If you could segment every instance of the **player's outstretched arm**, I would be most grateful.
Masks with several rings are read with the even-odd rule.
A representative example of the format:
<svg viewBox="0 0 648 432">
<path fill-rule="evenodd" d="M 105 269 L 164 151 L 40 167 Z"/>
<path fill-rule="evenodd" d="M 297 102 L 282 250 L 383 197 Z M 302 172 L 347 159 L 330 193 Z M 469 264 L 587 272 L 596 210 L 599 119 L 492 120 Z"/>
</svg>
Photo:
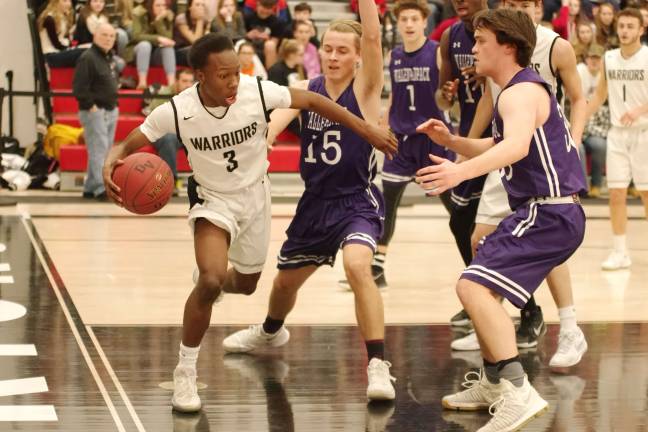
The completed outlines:
<svg viewBox="0 0 648 432">
<path fill-rule="evenodd" d="M 531 140 L 536 127 L 537 109 L 520 110 L 518 100 L 529 101 L 529 106 L 533 107 L 548 101 L 546 91 L 534 84 L 520 84 L 500 95 L 498 109 L 505 125 L 504 138 L 498 145 L 493 146 L 482 154 L 460 164 L 456 164 L 447 160 L 431 155 L 431 161 L 437 164 L 420 169 L 417 173 L 416 181 L 430 195 L 438 195 L 466 180 L 480 176 L 514 163 L 525 157 L 528 153 Z M 484 141 L 482 140 L 470 140 L 463 138 L 457 141 Z"/>
<path fill-rule="evenodd" d="M 361 100 L 371 103 L 379 102 L 380 95 L 384 84 L 383 63 L 383 55 L 382 51 L 380 23 L 377 9 L 374 0 L 359 0 L 359 12 L 362 29 L 361 44 L 360 52 L 361 58 L 361 64 L 357 74 L 357 80 L 358 86 L 354 89 Z M 378 119 L 379 108 L 376 108 L 375 118 Z M 368 113 L 364 112 L 366 119 Z M 367 105 L 363 104 L 364 109 Z"/>
<path fill-rule="evenodd" d="M 127 137 L 126 140 L 112 147 L 107 156 L 103 168 L 103 178 L 106 192 L 109 198 L 117 204 L 122 206 L 122 201 L 120 193 L 120 189 L 112 180 L 112 174 L 115 168 L 123 163 L 123 159 L 145 145 L 151 145 L 151 141 L 141 132 L 139 128 L 135 128 Z"/>
<path fill-rule="evenodd" d="M 270 116 L 270 121 L 268 129 L 267 142 L 268 147 L 271 148 L 279 134 L 288 127 L 288 126 L 299 114 L 299 109 L 284 108 L 282 109 L 274 109 Z M 295 88 L 305 90 L 308 88 L 309 80 L 303 80 L 296 83 L 289 88 Z"/>
<path fill-rule="evenodd" d="M 469 158 L 474 157 L 483 153 L 493 146 L 494 142 L 492 138 L 475 139 L 462 137 L 451 134 L 446 125 L 440 120 L 432 118 L 417 127 L 417 132 L 426 134 L 434 142 L 450 149 L 456 153 Z"/>
<path fill-rule="evenodd" d="M 397 141 L 394 135 L 388 130 L 369 123 L 356 116 L 328 98 L 313 92 L 294 88 L 290 88 L 291 100 L 291 104 L 290 108 L 302 110 L 303 109 L 315 112 L 331 120 L 331 121 L 340 123 L 354 131 L 358 135 L 377 149 L 381 151 L 391 158 L 397 152 Z"/>
<path fill-rule="evenodd" d="M 582 90 L 581 80 L 576 67 L 577 63 L 574 51 L 570 43 L 559 37 L 554 46 L 553 54 L 555 57 L 554 66 L 563 84 L 566 94 L 570 101 L 571 106 L 570 121 L 570 131 L 578 149 L 582 139 L 583 132 L 586 122 L 586 118 L 587 102 Z"/>
</svg>

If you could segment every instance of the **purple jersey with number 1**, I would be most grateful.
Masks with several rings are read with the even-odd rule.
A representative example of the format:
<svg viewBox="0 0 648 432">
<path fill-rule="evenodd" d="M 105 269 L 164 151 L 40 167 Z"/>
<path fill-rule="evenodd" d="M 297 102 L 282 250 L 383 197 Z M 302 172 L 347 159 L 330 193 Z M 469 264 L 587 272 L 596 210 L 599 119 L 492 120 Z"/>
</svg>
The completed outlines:
<svg viewBox="0 0 648 432">
<path fill-rule="evenodd" d="M 306 192 L 325 198 L 335 198 L 365 190 L 375 177 L 377 166 L 376 154 L 372 146 L 351 130 L 342 125 L 331 121 L 313 112 L 302 110 L 301 115 L 302 120 L 300 174 L 305 183 Z M 352 81 L 335 102 L 344 107 L 353 114 L 363 119 L 363 116 L 354 93 Z M 323 75 L 309 81 L 308 90 L 330 98 L 325 87 L 325 79 Z"/>
<path fill-rule="evenodd" d="M 525 68 L 518 72 L 504 88 L 502 93 L 507 89 L 517 84 L 528 82 L 541 84 L 547 91 L 550 97 L 551 110 L 547 121 L 540 127 L 535 130 L 527 156 L 502 170 L 502 180 L 508 194 L 510 207 L 514 209 L 523 204 L 533 197 L 558 197 L 578 194 L 587 190 L 586 183 L 577 149 L 571 137 L 562 112 L 550 85 L 543 80 L 538 74 L 529 68 Z M 498 102 L 496 102 L 492 124 L 493 136 L 496 144 L 502 141 L 505 126 L 498 110 Z"/>
<path fill-rule="evenodd" d="M 416 127 L 431 118 L 439 119 L 448 124 L 446 117 L 436 104 L 434 94 L 438 86 L 437 48 L 439 43 L 428 39 L 422 47 L 413 52 L 406 52 L 401 44 L 392 51 L 389 69 L 391 80 L 392 98 L 389 116 L 390 127 L 396 134 L 409 135 L 417 134 Z"/>
</svg>

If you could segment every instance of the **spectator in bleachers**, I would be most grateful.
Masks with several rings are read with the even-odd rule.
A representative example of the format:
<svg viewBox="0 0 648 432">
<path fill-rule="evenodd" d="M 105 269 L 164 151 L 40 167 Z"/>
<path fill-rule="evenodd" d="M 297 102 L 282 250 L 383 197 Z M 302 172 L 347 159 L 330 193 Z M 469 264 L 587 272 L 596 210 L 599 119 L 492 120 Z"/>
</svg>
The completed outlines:
<svg viewBox="0 0 648 432">
<path fill-rule="evenodd" d="M 257 54 L 262 60 L 268 70 L 277 60 L 277 49 L 280 39 L 284 37 L 286 33 L 286 27 L 274 14 L 274 9 L 278 0 L 258 0 L 254 13 L 246 13 L 244 17 L 247 32 L 246 38 L 252 42 L 255 48 Z"/>
<path fill-rule="evenodd" d="M 574 37 L 571 41 L 576 57 L 578 62 L 584 62 L 586 54 L 594 40 L 594 32 L 591 23 L 587 21 L 583 21 L 578 23 Z"/>
<path fill-rule="evenodd" d="M 293 35 L 294 39 L 301 44 L 303 51 L 303 66 L 307 78 L 310 79 L 314 78 L 321 74 L 321 67 L 318 49 L 309 41 L 312 33 L 312 24 L 308 22 L 299 20 L 295 20 L 293 26 L 294 26 Z"/>
<path fill-rule="evenodd" d="M 167 84 L 172 85 L 175 80 L 176 60 L 174 47 L 176 43 L 173 39 L 174 17 L 173 12 L 168 9 L 166 0 L 146 0 L 146 6 L 138 5 L 133 10 L 133 20 L 132 39 L 129 43 L 125 59 L 130 62 L 134 56 L 138 74 L 138 81 L 137 88 L 143 89 L 147 87 L 147 77 L 149 68 L 151 64 L 157 65 L 162 63 L 167 79 Z"/>
<path fill-rule="evenodd" d="M 272 12 L 288 29 L 291 24 L 292 26 L 292 17 L 286 0 L 277 0 L 275 4 L 272 8 Z M 253 14 L 257 9 L 259 0 L 244 0 L 243 5 L 243 11 L 244 15 Z"/>
<path fill-rule="evenodd" d="M 77 43 L 81 45 L 86 44 L 91 44 L 93 40 L 93 35 L 100 24 L 105 24 L 109 23 L 109 19 L 105 9 L 105 0 L 90 0 L 80 10 L 76 22 L 76 26 L 74 34 L 74 38 Z M 126 33 L 123 29 L 116 29 L 117 41 L 116 46 L 124 48 L 128 41 L 128 37 Z M 124 60 L 120 57 L 114 55 L 114 59 L 117 66 L 117 70 L 120 74 L 125 66 Z"/>
<path fill-rule="evenodd" d="M 120 31 L 124 31 L 127 35 L 129 40 L 132 34 L 133 14 L 133 0 L 115 0 L 114 5 L 114 16 L 115 24 L 117 25 L 118 43 L 119 45 L 119 35 Z M 121 54 L 121 50 L 117 52 Z"/>
<path fill-rule="evenodd" d="M 587 15 L 583 9 L 582 6 L 581 0 L 562 0 L 562 5 L 556 18 L 552 20 L 552 23 L 555 31 L 562 37 L 567 40 L 571 40 L 576 32 L 577 23 L 589 20 Z"/>
<path fill-rule="evenodd" d="M 304 54 L 304 49 L 301 43 L 294 39 L 284 39 L 282 42 L 278 52 L 279 59 L 268 71 L 268 79 L 282 86 L 292 86 L 296 83 L 305 79 L 303 60 Z"/>
<path fill-rule="evenodd" d="M 606 2 L 599 4 L 599 11 L 595 18 L 596 32 L 596 42 L 609 50 L 610 49 L 619 48 L 619 42 L 615 27 L 615 10 L 613 4 Z"/>
<path fill-rule="evenodd" d="M 382 22 L 384 16 L 387 10 L 387 0 L 374 0 L 376 5 L 381 22 Z M 359 5 L 358 0 L 350 0 L 350 4 L 349 4 L 351 11 L 357 15 L 357 21 L 360 21 L 359 15 L 359 11 L 358 7 Z"/>
<path fill-rule="evenodd" d="M 176 182 L 176 190 L 179 189 L 178 184 L 177 159 L 177 151 L 183 147 L 175 133 L 165 135 L 153 144 L 157 151 L 159 156 L 168 164 L 172 171 Z M 194 72 L 190 69 L 181 69 L 176 72 L 176 79 L 174 85 L 165 86 L 160 89 L 158 94 L 174 96 L 194 85 Z M 147 107 L 149 114 L 158 106 L 168 101 L 167 99 L 155 98 L 151 104 Z"/>
<path fill-rule="evenodd" d="M 74 72 L 73 85 L 73 92 L 79 104 L 79 118 L 84 130 L 84 134 L 88 155 L 87 177 L 84 185 L 83 198 L 105 199 L 106 195 L 102 175 L 103 162 L 114 141 L 116 124 L 118 115 L 117 80 L 112 50 L 116 37 L 115 29 L 110 24 L 100 23 L 94 33 L 92 45 L 79 59 Z"/>
<path fill-rule="evenodd" d="M 643 21 L 644 32 L 641 38 L 641 41 L 643 45 L 648 45 L 648 0 L 646 0 L 640 4 L 639 9 L 642 15 Z"/>
<path fill-rule="evenodd" d="M 295 5 L 293 14 L 294 22 L 299 21 L 303 21 L 309 23 L 311 26 L 311 30 L 310 43 L 319 49 L 320 44 L 318 36 L 317 28 L 312 19 L 312 8 L 307 2 L 302 2 Z"/>
<path fill-rule="evenodd" d="M 260 77 L 263 79 L 267 79 L 267 73 L 262 63 L 256 54 L 255 48 L 251 42 L 245 41 L 238 45 L 237 53 L 241 67 L 241 73 L 251 76 Z"/>
<path fill-rule="evenodd" d="M 237 10 L 237 6 L 235 0 L 219 0 L 217 14 L 211 25 L 211 32 L 218 33 L 223 33 L 227 35 L 235 42 L 245 38 L 246 34 L 245 24 L 242 13 Z"/>
<path fill-rule="evenodd" d="M 207 18 L 207 12 L 205 0 L 188 0 L 186 11 L 177 15 L 175 19 L 175 28 L 174 35 L 176 55 L 176 63 L 184 66 L 188 66 L 188 54 L 192 44 L 199 38 L 209 32 L 209 22 Z"/>
<path fill-rule="evenodd" d="M 591 183 L 588 195 L 593 198 L 599 198 L 601 194 L 602 181 L 605 164 L 608 131 L 611 127 L 609 107 L 606 103 L 589 120 L 584 131 L 580 152 L 584 170 L 587 178 L 586 161 L 586 154 L 591 156 Z M 603 46 L 596 44 L 591 44 L 586 54 L 585 63 L 579 63 L 577 67 L 584 95 L 589 100 L 594 93 L 601 75 L 602 67 L 602 60 L 605 50 Z"/>
<path fill-rule="evenodd" d="M 73 67 L 78 59 L 90 45 L 89 43 L 76 47 L 71 47 L 71 33 L 74 27 L 74 13 L 71 0 L 49 0 L 45 8 L 38 18 L 37 24 L 42 51 L 46 61 L 50 67 Z"/>
</svg>

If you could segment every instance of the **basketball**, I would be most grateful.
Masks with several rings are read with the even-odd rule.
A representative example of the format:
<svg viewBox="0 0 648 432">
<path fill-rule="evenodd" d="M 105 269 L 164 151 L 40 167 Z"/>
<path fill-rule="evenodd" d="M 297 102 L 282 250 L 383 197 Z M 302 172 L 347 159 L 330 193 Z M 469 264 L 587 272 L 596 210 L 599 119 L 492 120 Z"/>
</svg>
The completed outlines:
<svg viewBox="0 0 648 432">
<path fill-rule="evenodd" d="M 148 153 L 134 153 L 125 158 L 123 164 L 115 168 L 112 177 L 113 181 L 121 188 L 121 195 L 124 207 L 132 213 L 143 215 L 151 214 L 161 209 L 168 201 L 172 194 L 174 186 L 174 177 L 169 165 L 156 155 Z"/>
</svg>

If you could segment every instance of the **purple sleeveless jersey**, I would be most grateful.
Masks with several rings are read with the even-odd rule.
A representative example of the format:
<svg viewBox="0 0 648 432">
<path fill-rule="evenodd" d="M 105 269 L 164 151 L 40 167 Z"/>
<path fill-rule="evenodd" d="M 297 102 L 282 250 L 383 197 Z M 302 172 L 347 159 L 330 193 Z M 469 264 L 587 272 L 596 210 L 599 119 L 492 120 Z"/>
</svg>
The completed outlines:
<svg viewBox="0 0 648 432">
<path fill-rule="evenodd" d="M 459 21 L 452 25 L 450 29 L 448 46 L 451 63 L 452 79 L 459 79 L 458 96 L 461 114 L 460 117 L 459 134 L 464 137 L 468 135 L 476 112 L 477 105 L 482 95 L 482 90 L 479 86 L 473 90 L 470 86 L 465 85 L 463 76 L 461 73 L 461 68 L 472 66 L 474 62 L 474 56 L 472 53 L 472 49 L 475 42 L 474 34 L 468 31 L 463 22 Z"/>
<path fill-rule="evenodd" d="M 300 174 L 305 183 L 306 192 L 325 198 L 336 198 L 366 190 L 376 175 L 377 164 L 375 151 L 372 146 L 361 138 L 351 130 L 337 123 L 332 122 L 316 113 L 302 110 L 301 115 L 302 120 Z M 362 119 L 363 117 L 353 90 L 353 80 L 335 102 Z M 323 75 L 309 81 L 308 90 L 315 92 L 330 98 L 325 88 L 325 80 Z"/>
<path fill-rule="evenodd" d="M 510 206 L 514 209 L 523 204 L 533 197 L 553 197 L 568 196 L 586 191 L 586 183 L 578 153 L 571 137 L 563 115 L 549 84 L 544 81 L 537 73 L 528 68 L 524 68 L 516 74 L 504 88 L 502 92 L 514 85 L 526 82 L 539 83 L 546 89 L 550 97 L 551 110 L 548 118 L 542 127 L 536 129 L 530 146 L 528 155 L 516 163 L 501 170 L 503 183 L 508 193 Z M 496 144 L 503 140 L 504 126 L 503 121 L 498 111 L 498 101 L 495 106 L 492 127 L 493 136 Z"/>
<path fill-rule="evenodd" d="M 402 45 L 398 46 L 392 51 L 389 69 L 391 79 L 392 99 L 389 117 L 390 128 L 397 134 L 408 135 L 416 134 L 416 127 L 431 118 L 438 119 L 448 123 L 444 114 L 436 105 L 434 94 L 438 86 L 437 48 L 439 43 L 428 39 L 421 48 L 413 52 L 405 52 Z"/>
</svg>

